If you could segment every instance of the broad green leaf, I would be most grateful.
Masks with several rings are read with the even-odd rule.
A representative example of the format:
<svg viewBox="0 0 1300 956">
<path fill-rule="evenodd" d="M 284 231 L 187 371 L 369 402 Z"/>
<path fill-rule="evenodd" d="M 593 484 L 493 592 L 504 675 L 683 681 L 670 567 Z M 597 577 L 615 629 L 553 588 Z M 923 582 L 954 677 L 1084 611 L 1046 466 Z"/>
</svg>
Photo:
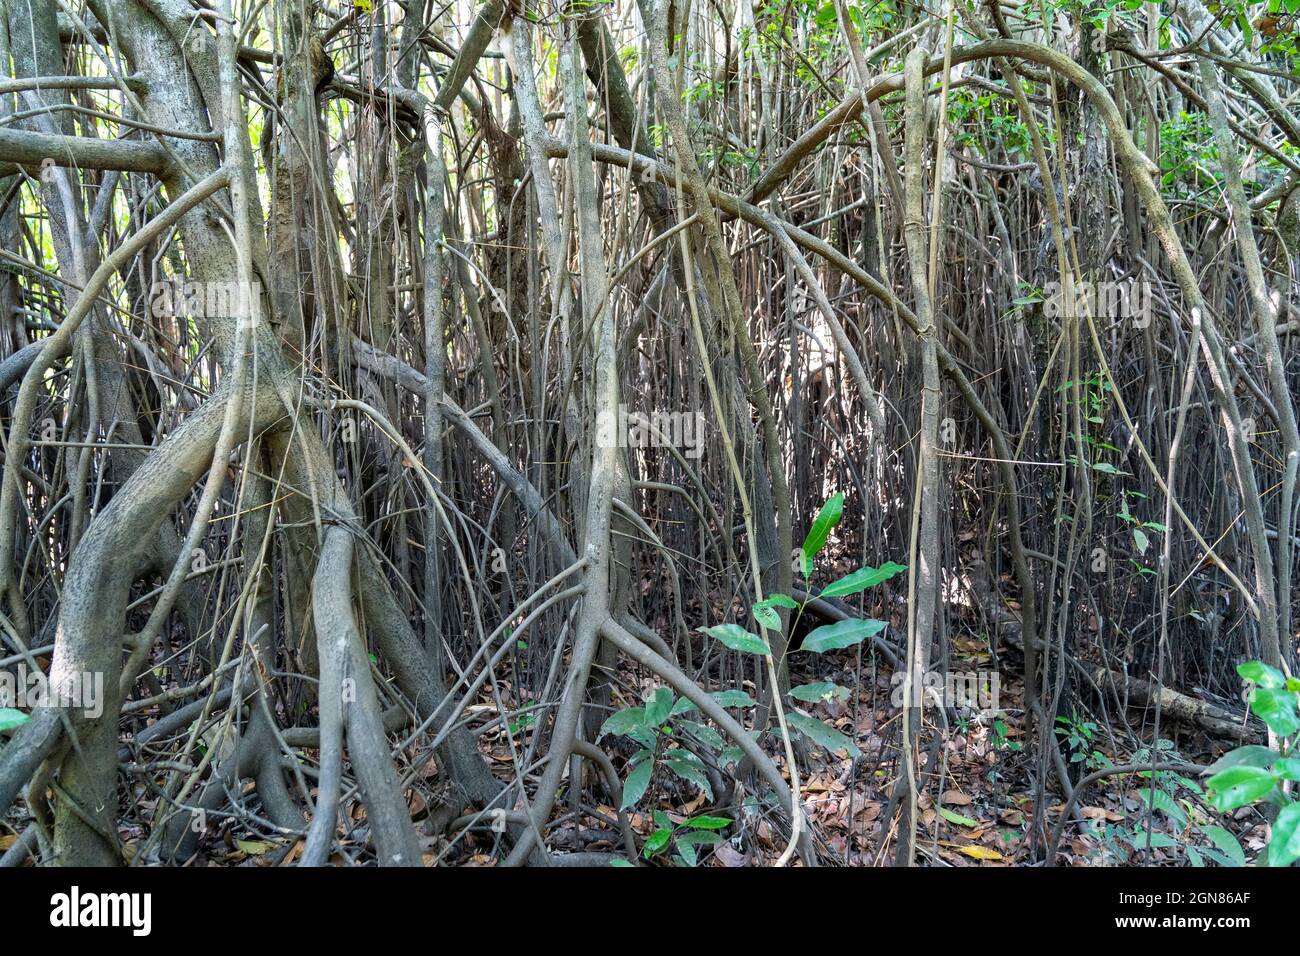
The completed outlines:
<svg viewBox="0 0 1300 956">
<path fill-rule="evenodd" d="M 626 735 L 629 731 L 646 724 L 646 715 L 644 706 L 624 709 L 613 714 L 603 722 L 597 740 L 608 734 L 619 735 Z"/>
<path fill-rule="evenodd" d="M 1132 531 L 1135 547 L 1139 554 L 1145 554 L 1149 546 L 1149 539 L 1146 533 L 1140 528 L 1134 527 Z"/>
<path fill-rule="evenodd" d="M 1238 840 L 1232 833 L 1225 828 L 1215 825 L 1208 825 L 1201 828 L 1204 834 L 1233 865 L 1245 867 L 1246 863 L 1246 858 Z"/>
<path fill-rule="evenodd" d="M 657 687 L 647 702 L 645 708 L 645 724 L 652 726 L 658 726 L 666 720 L 672 707 L 674 696 L 670 688 L 664 687 Z"/>
<path fill-rule="evenodd" d="M 1160 810 L 1176 823 L 1178 830 L 1186 826 L 1187 820 L 1186 814 L 1166 791 L 1153 787 L 1149 787 L 1139 792 L 1139 796 L 1152 810 Z"/>
<path fill-rule="evenodd" d="M 734 623 L 728 623 L 699 629 L 720 642 L 732 650 L 762 655 L 771 653 L 767 643 L 761 638 L 747 631 L 739 625 Z"/>
<path fill-rule="evenodd" d="M 1132 845 L 1135 849 L 1145 849 L 1148 845 L 1152 848 L 1170 848 L 1179 846 L 1178 842 L 1166 834 L 1158 832 L 1151 833 L 1148 844 L 1148 835 L 1144 830 L 1138 829 L 1133 832 Z"/>
<path fill-rule="evenodd" d="M 779 614 L 773 607 L 758 603 L 752 604 L 752 612 L 756 621 L 764 627 L 773 630 L 781 630 L 781 622 Z"/>
<path fill-rule="evenodd" d="M 689 712 L 696 709 L 696 705 L 687 698 L 684 697 L 677 700 L 668 716 L 672 717 Z"/>
<path fill-rule="evenodd" d="M 830 700 L 836 698 L 843 700 L 848 698 L 851 692 L 846 688 L 830 682 L 814 682 L 792 688 L 788 693 L 792 698 L 813 703 Z"/>
<path fill-rule="evenodd" d="M 1237 672 L 1243 679 L 1257 684 L 1262 687 L 1275 689 L 1284 687 L 1286 683 L 1285 677 L 1280 671 L 1258 660 L 1254 660 L 1237 665 Z"/>
<path fill-rule="evenodd" d="M 725 749 L 719 756 L 718 761 L 720 767 L 725 767 L 729 764 L 738 764 L 744 759 L 745 753 L 742 747 L 737 746 L 733 746 Z"/>
<path fill-rule="evenodd" d="M 671 837 L 671 830 L 665 829 L 658 829 L 651 834 L 646 840 L 643 847 L 643 856 L 647 859 L 664 849 L 667 845 Z"/>
<path fill-rule="evenodd" d="M 825 545 L 831 530 L 841 519 L 843 507 L 843 493 L 837 493 L 823 505 L 808 532 L 802 546 L 801 562 L 805 578 L 812 574 L 814 558 Z"/>
<path fill-rule="evenodd" d="M 1300 730 L 1300 717 L 1297 717 L 1295 695 L 1285 689 L 1274 689 L 1260 686 L 1252 692 L 1250 700 L 1252 710 L 1262 720 L 1279 736 L 1290 736 Z"/>
<path fill-rule="evenodd" d="M 635 868 L 635 865 L 627 860 L 622 858 L 616 858 L 610 861 L 609 866 L 619 868 Z"/>
<path fill-rule="evenodd" d="M 819 653 L 856 645 L 866 638 L 882 631 L 886 625 L 883 621 L 867 619 L 849 619 L 829 625 L 825 625 L 814 630 L 804 640 L 801 650 Z"/>
<path fill-rule="evenodd" d="M 1239 864 L 1233 859 L 1216 849 L 1206 847 L 1201 849 L 1201 853 L 1220 866 L 1230 868 L 1245 864 Z"/>
<path fill-rule="evenodd" d="M 663 762 L 673 773 L 696 786 L 706 794 L 711 801 L 713 797 L 713 791 L 703 764 L 692 753 L 680 748 L 668 751 L 663 757 Z"/>
<path fill-rule="evenodd" d="M 1292 757 L 1278 759 L 1272 769 L 1274 775 L 1281 779 L 1293 781 L 1300 781 L 1300 758 Z"/>
<path fill-rule="evenodd" d="M 1278 754 L 1269 748 L 1261 745 L 1248 745 L 1237 748 L 1221 757 L 1207 768 L 1202 775 L 1217 774 L 1232 767 L 1244 765 L 1262 768 L 1270 768 L 1278 758 Z"/>
<path fill-rule="evenodd" d="M 733 821 L 729 818 L 706 815 L 701 815 L 685 820 L 682 826 L 687 828 L 705 830 L 720 830 L 730 825 Z"/>
<path fill-rule="evenodd" d="M 820 592 L 820 597 L 830 597 L 854 594 L 875 586 L 906 570 L 906 566 L 900 565 L 890 561 L 878 568 L 864 567 L 832 583 Z"/>
<path fill-rule="evenodd" d="M 752 610 L 756 619 L 766 627 L 777 630 L 781 629 L 779 613 L 775 611 L 776 606 L 791 609 L 800 607 L 794 600 L 785 594 L 775 593 L 752 605 Z"/>
<path fill-rule="evenodd" d="M 712 696 L 720 706 L 731 708 L 746 708 L 756 706 L 756 701 L 746 692 L 737 688 L 716 692 Z"/>
<path fill-rule="evenodd" d="M 1204 863 L 1200 854 L 1195 847 L 1189 845 L 1184 848 L 1189 861 L 1193 867 L 1200 868 L 1204 867 Z"/>
<path fill-rule="evenodd" d="M 1209 802 L 1217 809 L 1224 812 L 1233 810 L 1262 798 L 1272 790 L 1275 784 L 1275 779 L 1269 771 L 1258 767 L 1243 765 L 1228 769 L 1210 778 L 1206 783 L 1209 790 Z"/>
<path fill-rule="evenodd" d="M 1273 825 L 1268 850 L 1268 864 L 1273 867 L 1281 867 L 1289 865 L 1300 857 L 1300 802 L 1293 802 L 1280 811 Z"/>
<path fill-rule="evenodd" d="M 644 795 L 649 785 L 653 770 L 653 759 L 645 759 L 630 772 L 623 786 L 623 798 L 619 809 L 626 809 L 636 804 Z"/>
<path fill-rule="evenodd" d="M 861 756 L 861 751 L 850 738 L 821 721 L 797 711 L 791 711 L 785 717 L 792 728 L 828 750 L 833 751 L 845 749 L 853 756 Z"/>
<path fill-rule="evenodd" d="M 719 751 L 725 748 L 725 741 L 717 731 L 707 725 L 683 719 L 678 722 L 681 728 L 714 751 Z"/>
<path fill-rule="evenodd" d="M 705 831 L 697 831 L 680 835 L 677 840 L 677 847 L 683 861 L 690 867 L 694 867 L 698 861 L 697 847 L 703 845 L 711 845 L 720 842 L 722 838 L 719 834 Z"/>
<path fill-rule="evenodd" d="M 30 720 L 30 716 L 23 712 L 13 708 L 0 708 L 0 731 L 8 731 L 13 730 L 26 723 Z"/>
</svg>

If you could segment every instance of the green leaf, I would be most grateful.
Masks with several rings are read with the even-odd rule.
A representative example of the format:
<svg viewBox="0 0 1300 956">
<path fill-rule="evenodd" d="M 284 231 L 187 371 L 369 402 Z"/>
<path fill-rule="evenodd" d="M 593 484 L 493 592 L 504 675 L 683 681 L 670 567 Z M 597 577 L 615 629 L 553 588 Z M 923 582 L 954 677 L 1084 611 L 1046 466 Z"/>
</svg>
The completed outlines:
<svg viewBox="0 0 1300 956">
<path fill-rule="evenodd" d="M 1262 720 L 1279 736 L 1289 736 L 1300 730 L 1300 717 L 1297 717 L 1295 695 L 1284 689 L 1274 689 L 1260 686 L 1252 692 L 1250 699 L 1251 706 L 1256 715 Z"/>
<path fill-rule="evenodd" d="M 756 702 L 747 692 L 737 689 L 730 689 L 713 693 L 713 698 L 720 706 L 728 708 L 746 708 L 756 706 Z"/>
<path fill-rule="evenodd" d="M 759 603 L 752 604 L 752 612 L 755 619 L 762 626 L 772 630 L 781 630 L 781 623 L 779 613 L 770 606 Z"/>
<path fill-rule="evenodd" d="M 1201 853 L 1220 866 L 1228 868 L 1234 867 L 1239 865 L 1235 861 L 1218 850 L 1206 847 L 1201 849 Z"/>
<path fill-rule="evenodd" d="M 13 708 L 6 708 L 0 708 L 0 732 L 10 731 L 15 729 L 26 723 L 30 720 L 30 716 L 23 712 Z"/>
<path fill-rule="evenodd" d="M 725 767 L 729 764 L 738 764 L 745 758 L 745 751 L 740 746 L 733 746 L 725 749 L 718 757 L 718 763 L 720 767 Z"/>
<path fill-rule="evenodd" d="M 610 861 L 609 866 L 619 868 L 635 868 L 634 864 L 627 860 L 622 858 L 616 858 Z"/>
<path fill-rule="evenodd" d="M 843 493 L 837 493 L 823 505 L 808 532 L 802 546 L 801 562 L 805 578 L 810 576 L 813 569 L 813 560 L 825 545 L 831 530 L 841 519 L 843 507 Z"/>
<path fill-rule="evenodd" d="M 1300 802 L 1293 802 L 1281 810 L 1272 826 L 1272 832 L 1268 848 L 1268 864 L 1273 867 L 1281 867 L 1289 865 L 1300 857 Z"/>
<path fill-rule="evenodd" d="M 1175 840 L 1166 834 L 1154 831 L 1150 836 L 1149 846 L 1153 848 L 1171 848 L 1179 845 Z M 1133 832 L 1132 845 L 1135 849 L 1142 849 L 1148 847 L 1148 835 L 1144 830 L 1138 829 Z"/>
<path fill-rule="evenodd" d="M 864 567 L 832 583 L 820 592 L 820 597 L 830 597 L 854 594 L 875 586 L 906 570 L 906 566 L 900 565 L 890 561 L 878 568 Z"/>
<path fill-rule="evenodd" d="M 792 598 L 784 594 L 777 593 L 753 604 L 752 608 L 755 618 L 766 627 L 780 630 L 780 614 L 773 609 L 779 607 L 792 609 L 800 607 Z"/>
<path fill-rule="evenodd" d="M 1187 820 L 1186 814 L 1166 791 L 1152 786 L 1138 792 L 1141 799 L 1153 810 L 1160 810 L 1176 823 L 1178 830 L 1186 826 Z"/>
<path fill-rule="evenodd" d="M 629 729 L 625 735 L 647 750 L 651 750 L 655 749 L 658 739 L 658 731 L 646 725 L 643 725 Z"/>
<path fill-rule="evenodd" d="M 619 809 L 626 809 L 636 804 L 644 795 L 649 785 L 653 770 L 653 759 L 643 759 L 629 774 L 624 784 L 622 801 Z M 642 753 L 651 756 L 647 750 Z"/>
<path fill-rule="evenodd" d="M 846 688 L 830 682 L 815 682 L 794 687 L 787 694 L 796 699 L 812 703 L 827 701 L 836 698 L 843 700 L 848 698 L 851 692 Z"/>
<path fill-rule="evenodd" d="M 698 629 L 720 642 L 730 649 L 742 652 L 763 655 L 769 654 L 770 650 L 766 642 L 761 638 L 747 631 L 735 622 Z"/>
<path fill-rule="evenodd" d="M 958 814 L 941 806 L 937 808 L 940 815 L 951 823 L 961 826 L 968 827 L 974 827 L 978 826 L 978 821 Z"/>
<path fill-rule="evenodd" d="M 682 729 L 694 736 L 699 741 L 715 751 L 719 751 L 725 748 L 725 741 L 719 733 L 710 726 L 692 721 L 683 719 L 678 722 Z"/>
<path fill-rule="evenodd" d="M 1207 782 L 1210 804 L 1219 810 L 1224 812 L 1233 810 L 1262 798 L 1272 791 L 1276 781 L 1269 771 L 1258 767 L 1242 765 L 1228 769 L 1210 778 Z"/>
<path fill-rule="evenodd" d="M 866 638 L 875 635 L 885 628 L 886 622 L 868 619 L 849 619 L 817 628 L 806 637 L 802 645 L 802 650 L 817 653 L 856 645 Z"/>
<path fill-rule="evenodd" d="M 1215 825 L 1208 825 L 1201 828 L 1206 837 L 1215 844 L 1219 851 L 1235 865 L 1244 867 L 1246 863 L 1245 855 L 1236 836 L 1225 828 Z"/>
<path fill-rule="evenodd" d="M 643 856 L 648 859 L 663 850 L 667 845 L 671 837 L 672 830 L 667 829 L 658 829 L 651 834 L 646 840 L 643 847 Z"/>
<path fill-rule="evenodd" d="M 684 697 L 677 700 L 669 715 L 670 718 L 692 711 L 696 709 L 696 705 L 687 698 Z"/>
<path fill-rule="evenodd" d="M 1278 759 L 1272 769 L 1273 775 L 1281 779 L 1295 781 L 1300 781 L 1300 758 L 1290 757 Z"/>
<path fill-rule="evenodd" d="M 1254 660 L 1237 665 L 1237 673 L 1245 680 L 1257 684 L 1262 687 L 1275 689 L 1284 687 L 1286 682 L 1284 675 L 1276 669 L 1258 660 Z"/>
<path fill-rule="evenodd" d="M 829 751 L 846 750 L 853 756 L 861 756 L 861 751 L 850 738 L 821 721 L 797 711 L 791 711 L 786 718 L 791 727 Z"/>
<path fill-rule="evenodd" d="M 608 734 L 617 735 L 626 735 L 630 730 L 646 725 L 646 715 L 644 706 L 624 709 L 613 714 L 603 722 L 596 741 Z"/>
<path fill-rule="evenodd" d="M 1139 554 L 1145 554 L 1149 546 L 1149 539 L 1145 532 L 1139 528 L 1135 527 L 1131 530 L 1135 546 Z"/>
<path fill-rule="evenodd" d="M 681 748 L 676 748 L 664 754 L 663 763 L 675 774 L 684 780 L 695 785 L 712 800 L 713 792 L 704 766 L 695 755 Z"/>
<path fill-rule="evenodd" d="M 697 846 L 715 844 L 721 841 L 720 834 L 702 831 L 697 831 L 680 836 L 677 841 L 677 847 L 682 861 L 689 867 L 693 867 L 698 863 Z"/>
<path fill-rule="evenodd" d="M 703 830 L 720 830 L 730 825 L 733 821 L 729 818 L 704 815 L 690 818 L 683 822 L 682 826 L 687 828 Z"/>
<path fill-rule="evenodd" d="M 652 726 L 658 726 L 666 720 L 672 707 L 674 696 L 670 688 L 664 687 L 657 687 L 646 704 L 645 711 L 645 724 Z"/>
<path fill-rule="evenodd" d="M 697 846 L 717 844 L 723 838 L 717 833 L 705 831 L 696 831 L 680 835 L 677 840 L 677 848 L 683 862 L 690 867 L 694 867 L 698 861 Z"/>
<path fill-rule="evenodd" d="M 1201 775 L 1216 774 L 1233 767 L 1245 765 L 1267 769 L 1273 766 L 1279 755 L 1268 747 L 1259 745 L 1248 745 L 1234 749 L 1209 766 Z"/>
</svg>

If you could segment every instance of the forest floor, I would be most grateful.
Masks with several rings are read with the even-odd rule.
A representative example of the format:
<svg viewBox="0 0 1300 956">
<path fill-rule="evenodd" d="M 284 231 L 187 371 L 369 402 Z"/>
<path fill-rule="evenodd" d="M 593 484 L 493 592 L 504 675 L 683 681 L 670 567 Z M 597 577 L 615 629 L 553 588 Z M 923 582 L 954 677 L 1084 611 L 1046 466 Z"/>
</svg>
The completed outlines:
<svg viewBox="0 0 1300 956">
<path fill-rule="evenodd" d="M 1013 866 L 1033 861 L 1030 827 L 1036 796 L 1034 769 L 1026 755 L 1022 684 L 1002 671 L 997 713 L 959 712 L 948 731 L 932 722 L 944 712 L 927 707 L 927 734 L 942 741 L 927 788 L 919 800 L 921 862 L 941 866 Z M 805 810 L 818 835 L 823 860 L 853 866 L 888 864 L 894 839 L 882 854 L 880 836 L 893 785 L 900 710 L 891 699 L 897 687 L 890 670 L 847 651 L 822 656 L 792 654 L 791 683 L 828 682 L 857 690 L 854 697 L 799 704 L 802 709 L 854 739 L 863 752 L 856 760 L 846 752 L 807 745 L 802 783 Z M 1149 774 L 1105 777 L 1087 787 L 1065 828 L 1056 863 L 1063 866 L 1200 865 L 1220 859 L 1212 828 L 1220 823 L 1234 830 L 1249 859 L 1265 847 L 1267 830 L 1249 823 L 1253 815 L 1243 812 L 1241 822 L 1220 820 L 1197 799 L 1199 786 L 1191 777 L 1161 773 L 1153 813 L 1148 812 Z M 662 827 L 665 817 L 675 826 L 696 815 L 729 813 L 712 805 L 705 793 L 668 775 L 628 815 L 640 842 Z M 195 863 L 210 865 L 292 865 L 301 851 L 301 840 L 291 845 L 236 826 L 205 842 Z M 1098 729 L 1102 721 L 1079 715 L 1061 720 L 1058 734 L 1075 778 L 1103 766 L 1149 758 L 1149 752 L 1123 752 Z M 782 853 L 785 831 L 761 813 L 751 815 L 743 836 L 724 839 L 699 854 L 699 865 L 733 867 L 769 864 Z M 547 839 L 555 849 L 620 852 L 616 807 L 601 803 L 576 827 L 571 817 L 555 821 Z M 484 828 L 450 841 L 444 836 L 426 838 L 426 862 L 493 865 L 491 829 Z M 1224 744 L 1174 726 L 1160 754 L 1207 765 L 1223 753 Z M 953 671 L 986 672 L 993 662 L 986 642 L 977 636 L 955 635 L 951 645 Z M 1047 843 L 1065 805 L 1055 775 L 1051 773 L 1046 807 Z M 504 732 L 485 736 L 488 759 L 507 771 L 512 757 Z M 427 818 L 434 794 L 418 780 L 408 794 L 415 819 Z M 640 674 L 621 673 L 624 700 L 615 699 L 614 707 L 635 705 L 631 688 L 654 691 Z M 347 821 L 363 828 L 364 810 L 355 798 Z M 511 727 L 518 747 L 532 731 L 531 725 Z M 1137 728 L 1144 715 L 1131 710 L 1129 720 Z M 430 760 L 425 778 L 432 782 L 438 771 Z M 1143 836 L 1148 825 L 1152 835 L 1149 849 Z M 616 754 L 620 777 L 628 770 Z M 514 696 L 527 701 L 527 688 Z M 129 847 L 134 835 L 122 834 Z"/>
<path fill-rule="evenodd" d="M 1032 745 L 1027 741 L 1020 655 L 1004 645 L 995 660 L 986 628 L 972 606 L 947 637 L 950 673 L 996 677 L 992 707 L 953 706 L 925 708 L 926 752 L 934 756 L 919 799 L 918 857 L 923 866 L 1023 866 L 1041 858 L 1066 807 L 1056 772 L 1048 771 L 1044 831 L 1036 842 L 1030 831 L 1038 792 Z M 836 687 L 840 692 L 794 702 L 799 709 L 850 738 L 862 752 L 858 757 L 804 740 L 801 783 L 804 806 L 826 864 L 873 866 L 891 863 L 899 814 L 890 804 L 900 744 L 900 699 L 896 675 L 864 646 L 821 654 L 789 653 L 791 686 Z M 1203 865 L 1253 859 L 1267 843 L 1267 829 L 1257 811 L 1245 807 L 1230 819 L 1207 808 L 1193 770 L 1187 775 L 1160 771 L 1153 794 L 1148 773 L 1102 776 L 1080 795 L 1062 832 L 1055 863 L 1062 866 Z M 771 864 L 781 855 L 789 826 L 772 818 L 772 807 L 750 794 L 722 808 L 702 789 L 670 773 L 656 772 L 653 785 L 627 812 L 639 844 L 655 847 L 654 833 L 702 815 L 740 820 L 716 842 L 699 848 L 697 865 L 735 867 Z M 1073 781 L 1108 766 L 1151 761 L 1151 713 L 1133 707 L 1123 716 L 1073 712 L 1057 719 L 1056 735 Z M 494 865 L 496 833 L 483 820 L 466 829 L 428 835 L 439 809 L 438 763 L 431 758 L 416 772 L 408 771 L 407 799 L 425 844 L 425 864 Z M 214 826 L 189 865 L 286 866 L 297 862 L 304 842 L 268 834 L 231 817 Z M 576 824 L 568 800 L 561 798 L 546 837 L 554 852 L 622 852 L 617 808 L 603 802 L 587 809 Z M 1208 766 L 1232 745 L 1165 720 L 1158 758 Z M 486 757 L 505 777 L 537 728 L 534 718 L 525 715 L 480 737 Z M 628 668 L 624 659 L 611 702 L 613 709 L 639 706 L 658 686 L 645 673 Z M 345 804 L 339 848 L 365 857 L 365 811 L 356 792 Z M 892 642 L 905 631 L 905 606 L 897 596 L 868 601 L 864 613 L 887 621 Z M 743 602 L 714 593 L 711 609 L 687 608 L 687 620 L 744 616 Z M 601 742 L 625 780 L 635 747 L 610 735 Z M 526 710 L 535 700 L 534 689 L 497 682 L 506 705 Z M 469 710 L 478 720 L 495 717 L 496 705 L 486 690 Z M 120 834 L 128 858 L 145 835 L 143 829 L 124 826 Z M 764 744 L 788 779 L 778 737 L 772 732 Z M 666 608 L 649 620 L 664 636 L 673 633 L 671 616 Z M 684 863 L 667 845 L 650 855 L 657 864 Z M 122 798 L 143 808 L 153 802 L 146 787 Z M 1136 745 L 1126 746 L 1108 728 L 1127 725 Z M 738 689 L 757 698 L 757 689 L 748 681 L 738 688 L 709 687 L 711 691 Z M 609 800 L 605 789 L 593 780 L 589 792 Z M 16 837 L 0 834 L 1 853 Z M 260 811 L 251 783 L 249 810 Z"/>
</svg>

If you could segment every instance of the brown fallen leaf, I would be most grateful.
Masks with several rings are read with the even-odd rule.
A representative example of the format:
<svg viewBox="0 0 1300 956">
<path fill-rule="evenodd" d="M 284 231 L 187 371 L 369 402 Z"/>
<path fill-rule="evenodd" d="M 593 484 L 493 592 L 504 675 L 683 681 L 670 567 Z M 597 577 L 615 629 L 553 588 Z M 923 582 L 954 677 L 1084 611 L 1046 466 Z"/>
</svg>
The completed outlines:
<svg viewBox="0 0 1300 956">
<path fill-rule="evenodd" d="M 728 842 L 718 843 L 713 855 L 724 867 L 733 868 L 745 867 L 749 858 L 745 854 L 737 850 Z"/>
<path fill-rule="evenodd" d="M 877 819 L 880 815 L 882 808 L 880 801 L 871 801 L 859 807 L 855 812 L 855 818 L 860 822 L 865 823 L 869 823 Z"/>
<path fill-rule="evenodd" d="M 279 866 L 291 866 L 301 857 L 305 844 L 305 839 L 299 839 L 285 856 L 280 861 Z"/>
<path fill-rule="evenodd" d="M 1080 812 L 1086 819 L 1103 820 L 1114 822 L 1125 819 L 1124 815 L 1115 812 L 1103 807 L 1081 807 Z"/>
<path fill-rule="evenodd" d="M 970 795 L 954 790 L 948 790 L 943 793 L 941 797 L 941 802 L 951 806 L 963 806 L 970 805 L 974 799 Z"/>
</svg>

